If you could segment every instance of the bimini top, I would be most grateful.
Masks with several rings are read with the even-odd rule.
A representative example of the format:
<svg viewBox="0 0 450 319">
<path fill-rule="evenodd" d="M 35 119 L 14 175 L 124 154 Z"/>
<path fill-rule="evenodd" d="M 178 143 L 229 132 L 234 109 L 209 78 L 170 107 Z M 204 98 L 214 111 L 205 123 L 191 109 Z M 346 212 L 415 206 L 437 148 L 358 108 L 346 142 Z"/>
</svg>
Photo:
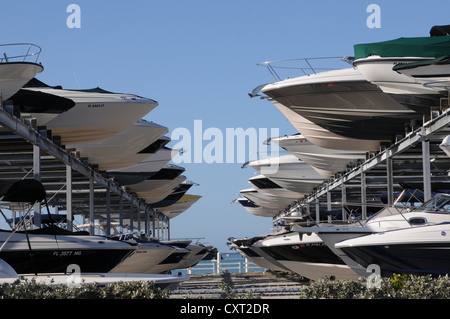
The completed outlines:
<svg viewBox="0 0 450 319">
<path fill-rule="evenodd" d="M 377 55 L 383 57 L 430 57 L 435 58 L 450 55 L 450 36 L 421 37 L 408 38 L 404 37 L 392 40 L 380 42 L 354 45 L 354 58 L 355 60 L 368 57 L 372 55 Z"/>
</svg>

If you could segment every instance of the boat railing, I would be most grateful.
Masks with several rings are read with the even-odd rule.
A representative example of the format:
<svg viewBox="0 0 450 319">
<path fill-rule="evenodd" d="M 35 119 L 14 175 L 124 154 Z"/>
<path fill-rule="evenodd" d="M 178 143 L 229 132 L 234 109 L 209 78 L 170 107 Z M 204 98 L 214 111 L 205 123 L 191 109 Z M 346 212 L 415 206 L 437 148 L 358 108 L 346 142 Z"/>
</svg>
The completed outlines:
<svg viewBox="0 0 450 319">
<path fill-rule="evenodd" d="M 266 67 L 274 78 L 278 81 L 281 81 L 283 78 L 278 74 L 277 70 L 292 71 L 296 72 L 301 71 L 305 75 L 317 74 L 319 72 L 335 70 L 342 69 L 342 68 L 336 66 L 336 62 L 337 60 L 345 62 L 352 64 L 353 57 L 341 56 L 343 57 L 326 57 L 306 58 L 290 59 L 274 61 L 269 61 L 258 63 L 257 66 Z M 319 62 L 321 66 L 316 66 Z M 333 63 L 330 65 L 329 63 Z"/>
<path fill-rule="evenodd" d="M 0 44 L 0 63 L 15 62 L 30 62 L 37 63 L 42 49 L 38 46 L 34 44 L 28 43 L 15 43 L 11 44 Z"/>
</svg>

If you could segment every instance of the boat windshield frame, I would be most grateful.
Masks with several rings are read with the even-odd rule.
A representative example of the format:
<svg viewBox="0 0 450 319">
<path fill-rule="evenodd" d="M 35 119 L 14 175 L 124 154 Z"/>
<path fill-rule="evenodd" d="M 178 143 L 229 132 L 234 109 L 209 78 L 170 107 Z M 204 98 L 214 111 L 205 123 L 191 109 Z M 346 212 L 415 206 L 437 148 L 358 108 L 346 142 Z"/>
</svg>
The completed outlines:
<svg viewBox="0 0 450 319">
<path fill-rule="evenodd" d="M 440 193 L 435 196 L 431 199 L 426 202 L 421 206 L 418 207 L 414 209 L 414 211 L 421 210 L 428 212 L 441 213 L 450 213 L 450 194 Z"/>
<path fill-rule="evenodd" d="M 20 62 L 37 63 L 41 53 L 42 49 L 38 46 L 34 44 L 30 43 L 14 43 L 10 44 L 0 44 L 0 64 L 5 63 L 15 63 Z"/>
<path fill-rule="evenodd" d="M 313 67 L 313 63 L 318 62 L 324 64 L 324 60 L 339 60 L 347 63 L 353 66 L 353 57 L 343 56 L 338 57 L 323 57 L 305 58 L 289 59 L 273 61 L 269 61 L 258 63 L 257 66 L 266 67 L 274 78 L 278 81 L 282 81 L 284 79 L 278 74 L 277 70 L 292 70 L 301 71 L 305 75 L 317 74 L 317 73 L 326 71 L 339 70 L 343 68 L 331 67 Z"/>
</svg>

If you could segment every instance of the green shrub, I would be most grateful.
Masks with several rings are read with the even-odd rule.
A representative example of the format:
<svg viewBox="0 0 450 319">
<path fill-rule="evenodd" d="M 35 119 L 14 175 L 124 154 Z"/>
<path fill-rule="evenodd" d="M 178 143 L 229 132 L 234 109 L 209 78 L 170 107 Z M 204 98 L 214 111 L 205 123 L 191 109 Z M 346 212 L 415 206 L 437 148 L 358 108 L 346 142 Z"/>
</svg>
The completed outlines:
<svg viewBox="0 0 450 319">
<path fill-rule="evenodd" d="M 450 298 L 450 281 L 447 276 L 443 277 L 433 278 L 430 276 L 424 276 L 402 275 L 395 274 L 389 278 L 381 278 L 378 286 L 370 288 L 367 283 L 367 278 L 361 278 L 355 281 L 349 280 L 332 280 L 325 278 L 312 283 L 303 289 L 302 298 L 313 299 L 445 299 Z"/>
<path fill-rule="evenodd" d="M 120 282 L 104 286 L 83 284 L 73 286 L 61 285 L 51 285 L 41 284 L 33 280 L 18 280 L 13 283 L 5 283 L 0 285 L 0 299 L 164 299 L 169 297 L 169 291 L 155 287 L 153 282 Z"/>
</svg>

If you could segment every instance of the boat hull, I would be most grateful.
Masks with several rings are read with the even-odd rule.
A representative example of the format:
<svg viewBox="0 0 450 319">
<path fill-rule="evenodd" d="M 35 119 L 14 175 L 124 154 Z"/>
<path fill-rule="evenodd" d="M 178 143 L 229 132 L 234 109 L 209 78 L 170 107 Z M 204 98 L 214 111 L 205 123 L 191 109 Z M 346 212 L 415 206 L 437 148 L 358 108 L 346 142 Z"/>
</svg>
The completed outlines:
<svg viewBox="0 0 450 319">
<path fill-rule="evenodd" d="M 7 100 L 21 89 L 23 85 L 24 85 L 35 76 L 43 71 L 43 66 L 39 64 L 35 63 L 25 62 L 12 62 L 8 63 L 0 63 L 0 84 L 1 100 Z"/>
<path fill-rule="evenodd" d="M 23 233 L 16 232 L 8 241 L 0 252 L 0 258 L 9 264 L 18 274 L 37 273 L 65 273 L 69 265 L 74 264 L 79 265 L 81 272 L 108 272 L 134 251 L 135 247 L 128 244 L 114 241 L 102 237 L 78 235 L 58 235 L 28 234 L 30 244 L 29 248 L 27 241 L 27 236 Z M 2 243 L 6 241 L 11 233 L 7 231 L 0 231 L 0 238 Z"/>
<path fill-rule="evenodd" d="M 417 227 L 369 235 L 350 240 L 346 240 L 338 245 L 341 250 L 351 258 L 364 267 L 373 264 L 380 266 L 381 276 L 388 277 L 395 273 L 405 273 L 407 274 L 441 276 L 450 274 L 450 241 L 447 235 L 450 231 L 450 227 L 446 224 L 440 225 Z"/>
</svg>

